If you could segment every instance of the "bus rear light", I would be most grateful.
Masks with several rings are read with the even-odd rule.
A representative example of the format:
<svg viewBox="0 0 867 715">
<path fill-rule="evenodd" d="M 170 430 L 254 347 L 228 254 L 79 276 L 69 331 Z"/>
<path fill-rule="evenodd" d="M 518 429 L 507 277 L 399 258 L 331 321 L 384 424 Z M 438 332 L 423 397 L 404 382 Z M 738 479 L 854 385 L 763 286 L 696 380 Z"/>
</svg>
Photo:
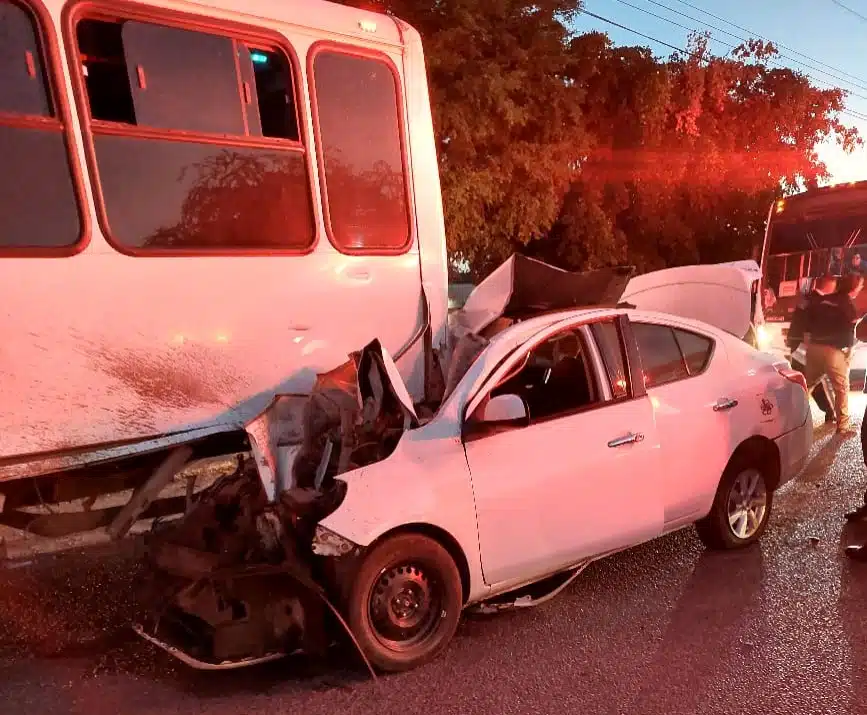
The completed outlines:
<svg viewBox="0 0 867 715">
<path fill-rule="evenodd" d="M 808 388 L 806 379 L 803 373 L 792 368 L 786 364 L 778 364 L 774 366 L 779 374 L 786 379 L 801 386 L 804 390 L 806 392 Z"/>
</svg>

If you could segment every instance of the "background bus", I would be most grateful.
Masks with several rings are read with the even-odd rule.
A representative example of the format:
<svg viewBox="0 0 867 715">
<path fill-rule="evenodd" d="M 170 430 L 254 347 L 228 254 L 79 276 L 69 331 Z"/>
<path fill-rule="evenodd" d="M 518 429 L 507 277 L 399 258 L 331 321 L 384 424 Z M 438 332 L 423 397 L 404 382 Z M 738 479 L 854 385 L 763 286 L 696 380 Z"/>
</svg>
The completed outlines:
<svg viewBox="0 0 867 715">
<path fill-rule="evenodd" d="M 793 312 L 801 297 L 811 290 L 816 277 L 828 273 L 838 276 L 854 272 L 867 276 L 867 181 L 813 189 L 776 201 L 772 207 L 767 224 L 762 255 L 762 300 L 765 323 L 761 331 L 761 347 L 782 355 L 788 354 L 785 339 Z M 851 377 L 855 388 L 862 386 L 867 362 L 867 346 L 859 342 L 853 356 Z M 862 292 L 857 301 L 860 314 L 867 314 L 867 292 Z"/>
</svg>

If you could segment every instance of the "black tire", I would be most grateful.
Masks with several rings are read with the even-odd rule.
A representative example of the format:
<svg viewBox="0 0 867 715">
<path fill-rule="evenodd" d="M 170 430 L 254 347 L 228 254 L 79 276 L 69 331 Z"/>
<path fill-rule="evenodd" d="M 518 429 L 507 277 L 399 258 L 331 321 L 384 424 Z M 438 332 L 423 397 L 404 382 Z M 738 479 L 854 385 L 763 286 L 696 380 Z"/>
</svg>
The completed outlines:
<svg viewBox="0 0 867 715">
<path fill-rule="evenodd" d="M 456 564 L 448 552 L 436 541 L 423 535 L 406 533 L 391 537 L 374 547 L 364 559 L 349 589 L 346 607 L 348 623 L 365 654 L 375 668 L 385 672 L 398 672 L 408 670 L 432 660 L 448 645 L 456 630 L 463 605 L 462 583 Z"/>
<path fill-rule="evenodd" d="M 747 547 L 759 540 L 767 528 L 772 508 L 773 492 L 769 485 L 766 469 L 761 460 L 753 455 L 743 455 L 732 460 L 724 472 L 718 487 L 710 513 L 695 524 L 700 539 L 707 548 L 715 550 L 733 550 Z M 740 485 L 745 474 L 757 474 L 764 492 L 765 506 L 757 528 L 749 528 L 745 536 L 739 535 L 731 524 L 729 518 L 730 498 L 738 499 L 738 494 L 732 494 L 736 484 Z M 755 520 L 747 523 L 754 525 Z"/>
</svg>

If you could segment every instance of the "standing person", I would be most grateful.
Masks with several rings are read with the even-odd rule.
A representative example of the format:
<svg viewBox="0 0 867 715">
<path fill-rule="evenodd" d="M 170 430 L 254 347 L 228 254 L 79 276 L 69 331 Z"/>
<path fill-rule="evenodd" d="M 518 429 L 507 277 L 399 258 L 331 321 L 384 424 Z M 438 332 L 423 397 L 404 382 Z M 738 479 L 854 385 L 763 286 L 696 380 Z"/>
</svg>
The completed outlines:
<svg viewBox="0 0 867 715">
<path fill-rule="evenodd" d="M 848 437 L 854 436 L 855 432 L 851 425 L 848 407 L 850 353 L 855 341 L 854 331 L 858 318 L 853 300 L 863 288 L 864 278 L 859 275 L 850 274 L 840 278 L 837 283 L 837 291 L 832 294 L 824 294 L 810 308 L 804 332 L 808 333 L 806 375 L 809 391 L 813 390 L 825 374 L 833 385 L 838 434 Z M 823 281 L 820 288 L 827 288 Z"/>
<path fill-rule="evenodd" d="M 790 360 L 792 367 L 802 373 L 806 375 L 806 365 L 797 358 L 796 352 L 805 339 L 805 329 L 809 320 L 810 312 L 816 303 L 821 301 L 822 297 L 834 292 L 836 288 L 836 277 L 829 275 L 815 279 L 812 289 L 797 306 L 792 316 L 789 330 L 786 337 L 786 342 L 791 354 Z M 837 421 L 831 398 L 828 392 L 826 382 L 823 377 L 812 391 L 812 395 L 821 411 L 825 414 L 825 424 Z"/>
</svg>

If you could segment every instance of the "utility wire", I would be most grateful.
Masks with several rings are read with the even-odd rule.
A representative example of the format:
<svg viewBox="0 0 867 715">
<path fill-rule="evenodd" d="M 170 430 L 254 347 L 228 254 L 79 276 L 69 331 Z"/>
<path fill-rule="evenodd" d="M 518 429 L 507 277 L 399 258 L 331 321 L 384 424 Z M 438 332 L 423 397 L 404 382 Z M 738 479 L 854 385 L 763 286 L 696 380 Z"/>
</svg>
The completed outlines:
<svg viewBox="0 0 867 715">
<path fill-rule="evenodd" d="M 658 44 L 691 56 L 694 54 L 686 51 L 679 47 L 657 39 L 609 19 L 583 9 L 579 12 L 627 31 L 631 33 Z"/>
<path fill-rule="evenodd" d="M 770 40 L 755 32 L 691 3 L 686 0 L 674 0 L 677 2 L 691 9 L 713 18 L 739 30 L 745 33 L 749 36 L 766 42 Z M 867 83 L 867 80 L 864 79 L 812 57 L 781 43 L 774 42 L 778 47 L 786 50 L 796 55 L 803 57 L 811 62 L 840 73 L 857 81 Z"/>
<path fill-rule="evenodd" d="M 696 57 L 699 59 L 705 59 L 697 53 L 689 51 L 641 32 L 603 16 L 582 9 L 578 12 L 624 30 L 638 36 L 681 53 L 689 57 Z M 844 109 L 839 112 L 861 121 L 867 121 L 867 114 L 863 114 L 855 110 L 848 109 Z"/>
<path fill-rule="evenodd" d="M 779 51 L 779 56 L 795 63 L 803 65 L 809 69 L 829 77 L 840 82 L 850 84 L 860 89 L 867 91 L 866 80 L 855 78 L 860 84 L 845 77 L 854 77 L 842 71 L 826 65 L 843 75 L 831 73 Z M 656 0 L 645 0 L 647 2 L 681 16 L 693 22 L 701 24 L 718 32 L 733 38 L 744 44 L 748 41 L 744 36 L 738 35 L 694 17 Z M 763 38 L 756 38 L 773 44 L 778 47 L 784 47 L 777 42 Z M 643 12 L 649 12 L 624 1 L 623 3 Z M 667 21 L 674 22 L 666 18 L 655 15 L 654 16 Z M 810 60 L 816 64 L 825 65 L 817 60 Z M 754 36 L 748 32 L 747 36 Z"/>
<path fill-rule="evenodd" d="M 615 0 L 618 2 L 646 14 L 669 23 L 682 29 L 692 32 L 697 32 L 697 28 L 687 26 L 646 9 L 642 8 L 624 0 Z M 808 78 L 817 83 L 833 88 L 838 88 L 838 86 L 826 80 L 817 78 L 798 68 L 797 69 L 805 74 Z M 728 43 L 711 36 L 710 39 L 726 47 L 731 50 L 737 49 L 737 46 Z M 846 89 L 847 94 L 862 99 L 867 100 L 867 95 L 861 94 L 852 90 Z M 788 69 L 777 61 L 769 59 L 766 64 L 782 69 Z M 859 119 L 867 120 L 867 115 L 855 117 Z M 850 109 L 849 111 L 859 115 L 863 113 Z M 656 0 L 648 0 L 652 3 Z M 863 89 L 867 90 L 867 86 Z"/>
<path fill-rule="evenodd" d="M 678 22 L 671 19 L 635 5 L 625 0 L 615 0 L 620 3 L 650 16 L 659 19 L 682 29 L 692 32 L 698 32 L 697 28 L 691 27 Z M 831 87 L 836 88 L 839 86 L 827 81 L 814 77 L 800 68 L 796 69 L 815 82 Z M 714 37 L 711 35 L 710 39 L 726 47 L 731 50 L 736 50 L 737 46 Z M 852 90 L 847 89 L 846 92 L 852 96 L 867 100 L 867 95 L 861 94 Z M 775 60 L 769 59 L 766 64 L 783 69 L 787 68 Z M 867 86 L 861 88 L 867 91 Z M 738 38 L 745 42 L 743 38 Z"/>
<path fill-rule="evenodd" d="M 861 13 L 846 5 L 838 0 L 832 0 L 832 2 L 841 8 L 864 21 L 867 22 L 867 17 Z"/>
</svg>

